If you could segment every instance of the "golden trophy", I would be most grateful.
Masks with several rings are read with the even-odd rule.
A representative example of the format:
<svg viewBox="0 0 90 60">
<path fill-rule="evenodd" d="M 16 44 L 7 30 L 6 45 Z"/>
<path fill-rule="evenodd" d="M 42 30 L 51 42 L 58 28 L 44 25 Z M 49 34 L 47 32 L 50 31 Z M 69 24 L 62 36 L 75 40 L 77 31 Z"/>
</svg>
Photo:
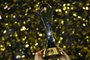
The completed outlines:
<svg viewBox="0 0 90 60">
<path fill-rule="evenodd" d="M 69 60 L 69 58 L 67 55 L 63 50 L 61 52 L 60 49 L 57 47 L 57 45 L 55 44 L 55 40 L 53 36 L 52 27 L 51 26 L 52 25 L 51 22 L 53 18 L 53 13 L 55 11 L 55 8 L 52 6 L 48 4 L 44 4 L 40 6 L 41 10 L 39 14 L 40 17 L 41 17 L 41 20 L 45 28 L 45 31 L 46 31 L 46 37 L 47 37 L 47 44 L 46 44 L 46 48 L 45 48 L 46 49 L 43 54 L 44 54 L 43 57 L 45 60 L 60 60 L 61 57 L 64 56 L 63 59 L 61 59 L 61 60 Z M 66 57 L 66 59 L 64 57 Z M 65 55 L 65 56 L 64 55 Z"/>
<path fill-rule="evenodd" d="M 44 52 L 44 59 L 46 60 L 48 59 L 51 60 L 49 59 L 53 60 L 51 59 L 55 60 L 60 59 L 58 58 L 62 55 L 61 54 L 58 47 L 56 46 L 55 41 L 55 40 L 52 33 L 51 24 L 49 23 L 46 25 L 47 29 L 47 46 L 45 51 Z"/>
</svg>

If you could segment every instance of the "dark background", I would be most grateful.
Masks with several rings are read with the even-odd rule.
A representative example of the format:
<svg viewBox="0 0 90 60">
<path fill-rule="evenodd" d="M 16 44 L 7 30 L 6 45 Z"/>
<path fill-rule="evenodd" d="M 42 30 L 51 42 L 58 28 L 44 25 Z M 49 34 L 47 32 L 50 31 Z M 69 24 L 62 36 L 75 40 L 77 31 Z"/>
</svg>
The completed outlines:
<svg viewBox="0 0 90 60">
<path fill-rule="evenodd" d="M 52 16 L 54 17 L 50 17 L 52 26 L 53 34 L 55 39 L 55 43 L 57 44 L 65 50 L 69 56 L 70 56 L 71 60 L 85 60 L 87 59 L 85 58 L 90 56 L 90 0 L 55 0 L 20 0 L 0 0 L 0 60 L 33 60 L 34 57 L 33 56 L 35 52 L 41 49 L 45 48 L 46 43 L 45 43 L 47 39 L 46 38 L 45 33 L 45 29 L 44 25 L 43 25 L 39 15 L 37 15 L 41 10 L 40 6 L 43 4 L 48 4 L 55 8 L 54 9 Z M 48 19 L 49 21 L 49 18 L 46 18 L 46 23 Z M 49 15 L 46 13 L 46 15 L 42 14 L 45 16 Z M 46 10 L 47 13 L 48 10 Z M 46 5 L 45 7 L 47 8 Z M 44 7 L 43 5 L 42 7 Z"/>
</svg>

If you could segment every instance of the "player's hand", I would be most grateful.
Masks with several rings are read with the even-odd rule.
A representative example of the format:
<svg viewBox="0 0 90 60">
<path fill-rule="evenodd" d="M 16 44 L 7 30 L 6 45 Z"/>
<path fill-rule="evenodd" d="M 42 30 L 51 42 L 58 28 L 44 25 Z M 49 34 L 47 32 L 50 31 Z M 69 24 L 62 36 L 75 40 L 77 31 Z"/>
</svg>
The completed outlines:
<svg viewBox="0 0 90 60">
<path fill-rule="evenodd" d="M 44 50 L 44 49 L 37 52 L 36 53 L 34 59 L 35 60 L 43 60 L 43 54 Z"/>
<path fill-rule="evenodd" d="M 57 46 L 59 52 L 62 56 L 61 55 L 60 60 L 70 60 L 70 57 L 68 55 L 61 47 Z"/>
</svg>

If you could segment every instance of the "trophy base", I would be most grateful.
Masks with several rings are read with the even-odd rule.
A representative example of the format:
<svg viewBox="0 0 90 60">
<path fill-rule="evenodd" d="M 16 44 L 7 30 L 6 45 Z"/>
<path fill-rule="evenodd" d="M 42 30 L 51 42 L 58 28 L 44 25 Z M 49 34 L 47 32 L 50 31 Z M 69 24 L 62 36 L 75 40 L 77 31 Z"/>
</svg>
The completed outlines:
<svg viewBox="0 0 90 60">
<path fill-rule="evenodd" d="M 51 48 L 46 49 L 45 53 L 44 51 L 44 57 L 42 58 L 46 59 L 50 59 L 59 58 L 61 55 L 56 47 Z"/>
</svg>

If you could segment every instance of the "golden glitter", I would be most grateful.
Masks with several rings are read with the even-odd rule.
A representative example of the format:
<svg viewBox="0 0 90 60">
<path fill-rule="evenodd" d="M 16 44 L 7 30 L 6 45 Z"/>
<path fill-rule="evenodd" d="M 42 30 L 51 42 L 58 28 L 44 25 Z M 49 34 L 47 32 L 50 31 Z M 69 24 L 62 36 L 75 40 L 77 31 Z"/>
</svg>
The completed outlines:
<svg viewBox="0 0 90 60">
<path fill-rule="evenodd" d="M 15 32 L 14 35 L 16 38 L 18 36 L 17 32 Z"/>
<path fill-rule="evenodd" d="M 39 44 L 37 43 L 34 45 L 37 46 Z"/>
<path fill-rule="evenodd" d="M 89 36 L 86 36 L 86 38 L 89 38 Z"/>
<path fill-rule="evenodd" d="M 63 7 L 63 10 L 66 10 L 66 7 Z"/>
<path fill-rule="evenodd" d="M 90 42 L 89 38 L 88 40 L 87 38 L 87 42 Z"/>
<path fill-rule="evenodd" d="M 79 19 L 81 19 L 81 16 L 78 16 Z"/>
<path fill-rule="evenodd" d="M 63 6 L 66 6 L 66 4 L 63 4 Z"/>
<path fill-rule="evenodd" d="M 36 30 L 39 30 L 39 28 L 36 28 Z"/>
<path fill-rule="evenodd" d="M 21 39 L 24 41 L 25 41 L 27 37 L 25 36 L 25 37 Z"/>
<path fill-rule="evenodd" d="M 73 13 L 73 16 L 77 16 L 77 14 L 75 13 Z"/>
<path fill-rule="evenodd" d="M 37 8 L 33 11 L 36 12 L 40 9 L 38 8 Z"/>
<path fill-rule="evenodd" d="M 71 7 L 71 10 L 74 10 L 74 7 Z"/>
<path fill-rule="evenodd" d="M 64 24 L 64 21 L 62 19 L 61 24 Z"/>
<path fill-rule="evenodd" d="M 83 18 L 83 21 L 85 21 L 85 18 Z"/>
<path fill-rule="evenodd" d="M 16 56 L 17 59 L 22 57 L 19 55 Z"/>
<path fill-rule="evenodd" d="M 84 50 L 87 50 L 89 48 L 85 47 L 84 46 Z"/>
<path fill-rule="evenodd" d="M 68 10 L 70 10 L 70 7 L 67 7 Z"/>
<path fill-rule="evenodd" d="M 66 49 L 66 47 L 67 46 L 63 45 L 63 48 Z"/>
<path fill-rule="evenodd" d="M 87 10 L 89 10 L 89 7 L 84 8 Z"/>
<path fill-rule="evenodd" d="M 10 10 L 9 6 L 7 9 Z"/>
<path fill-rule="evenodd" d="M 84 10 L 87 8 L 83 7 Z"/>
<path fill-rule="evenodd" d="M 3 42 L 5 39 L 3 36 L 2 38 Z"/>
<path fill-rule="evenodd" d="M 26 55 L 22 55 L 22 58 L 26 57 L 24 56 Z"/>
<path fill-rule="evenodd" d="M 60 37 L 60 40 L 63 40 L 63 37 Z"/>
<path fill-rule="evenodd" d="M 21 26 L 23 27 L 19 30 L 22 31 L 27 30 L 25 26 Z"/>
<path fill-rule="evenodd" d="M 17 24 L 17 21 L 13 22 L 16 24 Z"/>
<path fill-rule="evenodd" d="M 5 51 L 5 47 L 1 48 L 0 47 L 0 51 Z"/>
<path fill-rule="evenodd" d="M 9 23 L 4 24 L 7 26 L 8 24 Z"/>
<path fill-rule="evenodd" d="M 29 46 L 29 44 L 26 44 L 25 47 L 28 48 Z"/>
<path fill-rule="evenodd" d="M 28 13 L 25 13 L 25 17 L 27 14 Z"/>
<path fill-rule="evenodd" d="M 90 3 L 85 4 L 88 6 L 90 5 Z"/>
<path fill-rule="evenodd" d="M 38 38 L 38 40 L 41 40 L 41 38 Z"/>
<path fill-rule="evenodd" d="M 0 14 L 0 19 L 2 19 L 2 16 Z"/>
<path fill-rule="evenodd" d="M 11 46 L 11 43 L 9 42 L 5 43 L 9 46 Z"/>
<path fill-rule="evenodd" d="M 1 48 L 4 46 L 1 44 L 0 47 Z"/>
<path fill-rule="evenodd" d="M 61 43 L 60 39 L 58 42 L 59 43 Z"/>
<path fill-rule="evenodd" d="M 39 34 L 39 36 L 42 36 L 42 34 Z"/>
<path fill-rule="evenodd" d="M 8 15 L 6 15 L 6 18 L 8 18 Z"/>
<path fill-rule="evenodd" d="M 83 26 L 85 26 L 87 25 L 83 23 Z"/>
<path fill-rule="evenodd" d="M 4 45 L 0 44 L 0 51 L 5 51 L 5 49 Z"/>
<path fill-rule="evenodd" d="M 57 22 L 56 18 L 54 21 L 55 22 Z"/>
<path fill-rule="evenodd" d="M 28 12 L 29 11 L 27 7 L 26 12 Z"/>
<path fill-rule="evenodd" d="M 24 21 L 23 24 L 26 24 L 26 21 Z"/>
<path fill-rule="evenodd" d="M 58 12 L 58 9 L 54 10 L 57 12 Z"/>
<path fill-rule="evenodd" d="M 40 3 L 39 1 L 36 5 L 36 7 L 38 7 Z"/>
<path fill-rule="evenodd" d="M 33 48 L 31 45 L 30 49 L 32 50 Z"/>
<path fill-rule="evenodd" d="M 8 8 L 8 5 L 7 5 L 3 8 L 6 9 Z"/>
<path fill-rule="evenodd" d="M 64 31 L 62 31 L 62 34 L 64 34 Z"/>
<path fill-rule="evenodd" d="M 82 56 L 81 52 L 80 54 L 79 52 L 78 55 Z"/>
<path fill-rule="evenodd" d="M 13 18 L 16 18 L 15 14 L 14 16 L 13 14 Z"/>
<path fill-rule="evenodd" d="M 67 6 L 70 6 L 70 3 L 67 3 Z"/>
<path fill-rule="evenodd" d="M 65 14 L 68 14 L 68 11 L 65 11 Z"/>
<path fill-rule="evenodd" d="M 62 10 L 60 9 L 58 9 L 58 12 L 62 12 Z"/>
<path fill-rule="evenodd" d="M 45 6 L 43 10 L 46 11 L 47 9 Z"/>
<path fill-rule="evenodd" d="M 76 32 L 73 30 L 72 33 L 73 34 Z"/>
<path fill-rule="evenodd" d="M 4 32 L 4 35 L 7 31 L 8 30 L 4 30 L 3 34 Z"/>
</svg>

